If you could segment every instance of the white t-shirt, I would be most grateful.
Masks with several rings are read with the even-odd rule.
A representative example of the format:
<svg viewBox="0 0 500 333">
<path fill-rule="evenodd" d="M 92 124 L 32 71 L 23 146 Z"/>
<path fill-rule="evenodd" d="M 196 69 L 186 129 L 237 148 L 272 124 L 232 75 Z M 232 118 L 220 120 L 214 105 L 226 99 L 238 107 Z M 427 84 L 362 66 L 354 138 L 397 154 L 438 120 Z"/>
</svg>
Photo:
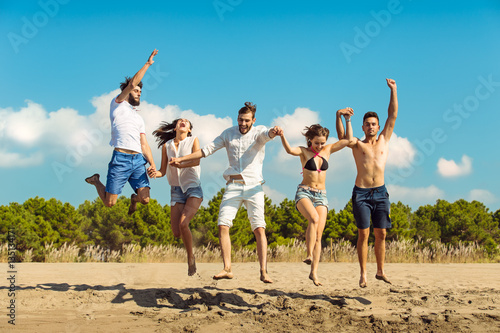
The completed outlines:
<svg viewBox="0 0 500 333">
<path fill-rule="evenodd" d="M 142 154 L 142 150 L 140 140 L 140 134 L 145 132 L 145 124 L 143 118 L 137 113 L 138 109 L 134 107 L 126 101 L 119 103 L 116 102 L 116 96 L 112 101 L 110 105 L 111 135 L 110 145 L 116 148 L 128 149 Z"/>
<path fill-rule="evenodd" d="M 247 185 L 257 184 L 263 181 L 262 170 L 265 153 L 265 144 L 271 140 L 269 136 L 269 129 L 264 126 L 261 125 L 257 126 L 253 126 L 249 132 L 245 134 L 241 134 L 238 126 L 231 127 L 222 132 L 214 141 L 203 148 L 202 150 L 206 158 L 207 157 L 225 146 L 227 152 L 229 163 L 229 168 L 224 172 L 223 176 L 226 180 L 230 180 L 230 176 L 240 174 Z"/>
<path fill-rule="evenodd" d="M 181 168 L 171 167 L 168 163 L 166 175 L 170 186 L 180 186 L 183 192 L 190 188 L 199 186 L 201 185 L 200 176 L 200 171 L 201 169 L 199 165 L 193 167 Z M 174 139 L 172 139 L 165 143 L 165 145 L 169 163 L 172 157 L 182 157 L 191 154 L 194 141 L 196 137 L 193 136 L 187 137 L 179 143 L 177 150 L 174 143 Z"/>
</svg>

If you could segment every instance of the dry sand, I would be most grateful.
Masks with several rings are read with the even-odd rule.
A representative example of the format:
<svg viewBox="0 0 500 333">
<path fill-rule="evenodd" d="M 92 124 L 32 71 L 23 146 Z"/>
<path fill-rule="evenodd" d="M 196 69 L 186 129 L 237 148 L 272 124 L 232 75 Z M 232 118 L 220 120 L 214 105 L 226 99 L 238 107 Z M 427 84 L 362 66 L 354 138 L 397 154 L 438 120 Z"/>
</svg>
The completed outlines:
<svg viewBox="0 0 500 333">
<path fill-rule="evenodd" d="M 500 332 L 500 264 L 386 264 L 386 271 L 394 285 L 375 280 L 375 264 L 369 264 L 368 288 L 358 288 L 358 265 L 346 263 L 320 263 L 319 275 L 324 285 L 318 288 L 308 279 L 309 267 L 302 263 L 269 263 L 269 273 L 276 283 L 268 284 L 260 283 L 257 263 L 233 263 L 234 280 L 213 281 L 212 275 L 220 271 L 222 264 L 198 264 L 198 273 L 192 277 L 187 277 L 187 264 L 134 264 L 82 263 L 68 264 L 24 263 L 16 265 L 16 326 L 8 325 L 8 288 L 2 284 L 0 331 L 29 332 L 272 332 Z M 7 274 L 7 264 L 2 264 L 4 274 Z"/>
</svg>

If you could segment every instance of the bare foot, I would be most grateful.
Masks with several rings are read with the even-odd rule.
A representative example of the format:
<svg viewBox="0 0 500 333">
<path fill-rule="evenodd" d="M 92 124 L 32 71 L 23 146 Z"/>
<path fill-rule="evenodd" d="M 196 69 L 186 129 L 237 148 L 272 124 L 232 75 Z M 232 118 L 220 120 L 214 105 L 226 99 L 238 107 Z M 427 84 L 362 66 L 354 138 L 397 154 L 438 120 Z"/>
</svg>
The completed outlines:
<svg viewBox="0 0 500 333">
<path fill-rule="evenodd" d="M 195 260 L 194 258 L 191 260 L 188 259 L 188 276 L 193 276 L 196 272 L 197 271 L 196 266 Z"/>
<path fill-rule="evenodd" d="M 320 283 L 316 275 L 312 273 L 310 273 L 309 278 L 310 279 L 311 279 L 316 286 L 322 286 L 322 285 L 321 281 Z"/>
<path fill-rule="evenodd" d="M 312 259 L 311 257 L 307 257 L 307 258 L 303 260 L 303 264 L 304 263 L 308 265 L 311 265 L 312 263 Z"/>
<path fill-rule="evenodd" d="M 135 200 L 137 196 L 136 194 L 132 194 L 131 197 L 131 203 L 129 208 L 128 215 L 132 215 L 137 209 L 137 201 Z"/>
<path fill-rule="evenodd" d="M 367 283 L 366 278 L 365 276 L 361 276 L 359 281 L 359 285 L 361 288 L 365 288 L 367 287 Z"/>
<path fill-rule="evenodd" d="M 266 271 L 261 271 L 260 280 L 265 283 L 273 283 L 272 279 L 271 279 Z"/>
<path fill-rule="evenodd" d="M 95 174 L 91 176 L 86 178 L 85 179 L 86 182 L 92 185 L 96 185 L 95 184 L 100 181 L 99 178 L 100 177 L 99 174 Z"/>
<path fill-rule="evenodd" d="M 385 283 L 392 284 L 390 280 L 385 276 L 387 275 L 381 275 L 381 276 L 376 274 L 375 277 L 377 280 L 381 280 L 385 282 Z"/>
<path fill-rule="evenodd" d="M 235 276 L 233 274 L 229 269 L 228 271 L 224 270 L 222 271 L 216 275 L 213 276 L 214 281 L 215 280 L 226 279 L 231 279 Z"/>
</svg>

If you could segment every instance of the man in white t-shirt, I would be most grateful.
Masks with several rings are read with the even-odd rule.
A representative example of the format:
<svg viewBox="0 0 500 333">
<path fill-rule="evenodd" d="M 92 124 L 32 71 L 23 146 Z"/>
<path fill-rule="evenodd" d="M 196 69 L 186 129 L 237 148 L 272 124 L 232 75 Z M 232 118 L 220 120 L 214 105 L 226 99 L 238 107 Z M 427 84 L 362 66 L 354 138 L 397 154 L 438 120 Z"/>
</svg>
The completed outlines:
<svg viewBox="0 0 500 333">
<path fill-rule="evenodd" d="M 221 148 L 226 148 L 229 161 L 229 168 L 224 172 L 223 176 L 228 183 L 220 205 L 218 221 L 221 250 L 224 264 L 224 269 L 212 278 L 217 279 L 230 279 L 234 277 L 231 268 L 231 244 L 229 230 L 240 206 L 244 204 L 247 210 L 252 230 L 256 238 L 258 256 L 260 267 L 260 279 L 265 283 L 273 283 L 267 272 L 267 240 L 265 232 L 266 223 L 264 217 L 264 192 L 262 188 L 263 181 L 262 170 L 265 153 L 265 144 L 276 136 L 276 127 L 269 129 L 264 126 L 253 126 L 255 119 L 256 106 L 248 102 L 238 111 L 238 126 L 231 127 L 222 132 L 214 141 L 195 153 L 177 158 L 172 158 L 170 164 L 177 167 L 183 162 L 209 156 Z"/>
<path fill-rule="evenodd" d="M 118 196 L 128 180 L 135 193 L 131 196 L 129 215 L 136 211 L 137 203 L 148 204 L 150 195 L 150 186 L 147 174 L 153 177 L 157 173 L 151 150 L 146 138 L 144 121 L 138 113 L 139 109 L 141 92 L 143 86 L 141 81 L 147 70 L 154 63 L 153 58 L 159 52 L 155 49 L 144 66 L 131 78 L 126 77 L 125 81 L 120 84 L 121 93 L 112 100 L 110 107 L 111 135 L 110 145 L 114 147 L 112 158 L 108 166 L 108 170 L 106 186 L 103 185 L 99 178 L 99 173 L 85 179 L 86 182 L 96 187 L 99 196 L 107 207 L 115 206 Z M 145 167 L 146 163 L 150 163 L 150 167 Z"/>
</svg>

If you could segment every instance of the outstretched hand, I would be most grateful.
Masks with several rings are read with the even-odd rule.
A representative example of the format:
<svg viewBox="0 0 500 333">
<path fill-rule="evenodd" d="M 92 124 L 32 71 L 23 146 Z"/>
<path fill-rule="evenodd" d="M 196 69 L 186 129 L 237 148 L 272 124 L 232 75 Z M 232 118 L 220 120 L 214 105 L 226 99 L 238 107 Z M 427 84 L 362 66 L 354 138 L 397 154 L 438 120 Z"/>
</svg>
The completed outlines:
<svg viewBox="0 0 500 333">
<path fill-rule="evenodd" d="M 388 77 L 386 80 L 387 84 L 391 90 L 393 89 L 397 89 L 396 81 L 392 79 L 388 79 Z"/>
<path fill-rule="evenodd" d="M 154 62 L 153 58 L 158 54 L 158 50 L 156 48 L 151 54 L 149 57 L 148 61 L 146 62 L 150 65 L 152 65 Z"/>
<path fill-rule="evenodd" d="M 277 136 L 283 136 L 283 129 L 281 127 L 277 126 L 276 126 L 271 129 L 271 133 L 272 137 Z"/>
</svg>

